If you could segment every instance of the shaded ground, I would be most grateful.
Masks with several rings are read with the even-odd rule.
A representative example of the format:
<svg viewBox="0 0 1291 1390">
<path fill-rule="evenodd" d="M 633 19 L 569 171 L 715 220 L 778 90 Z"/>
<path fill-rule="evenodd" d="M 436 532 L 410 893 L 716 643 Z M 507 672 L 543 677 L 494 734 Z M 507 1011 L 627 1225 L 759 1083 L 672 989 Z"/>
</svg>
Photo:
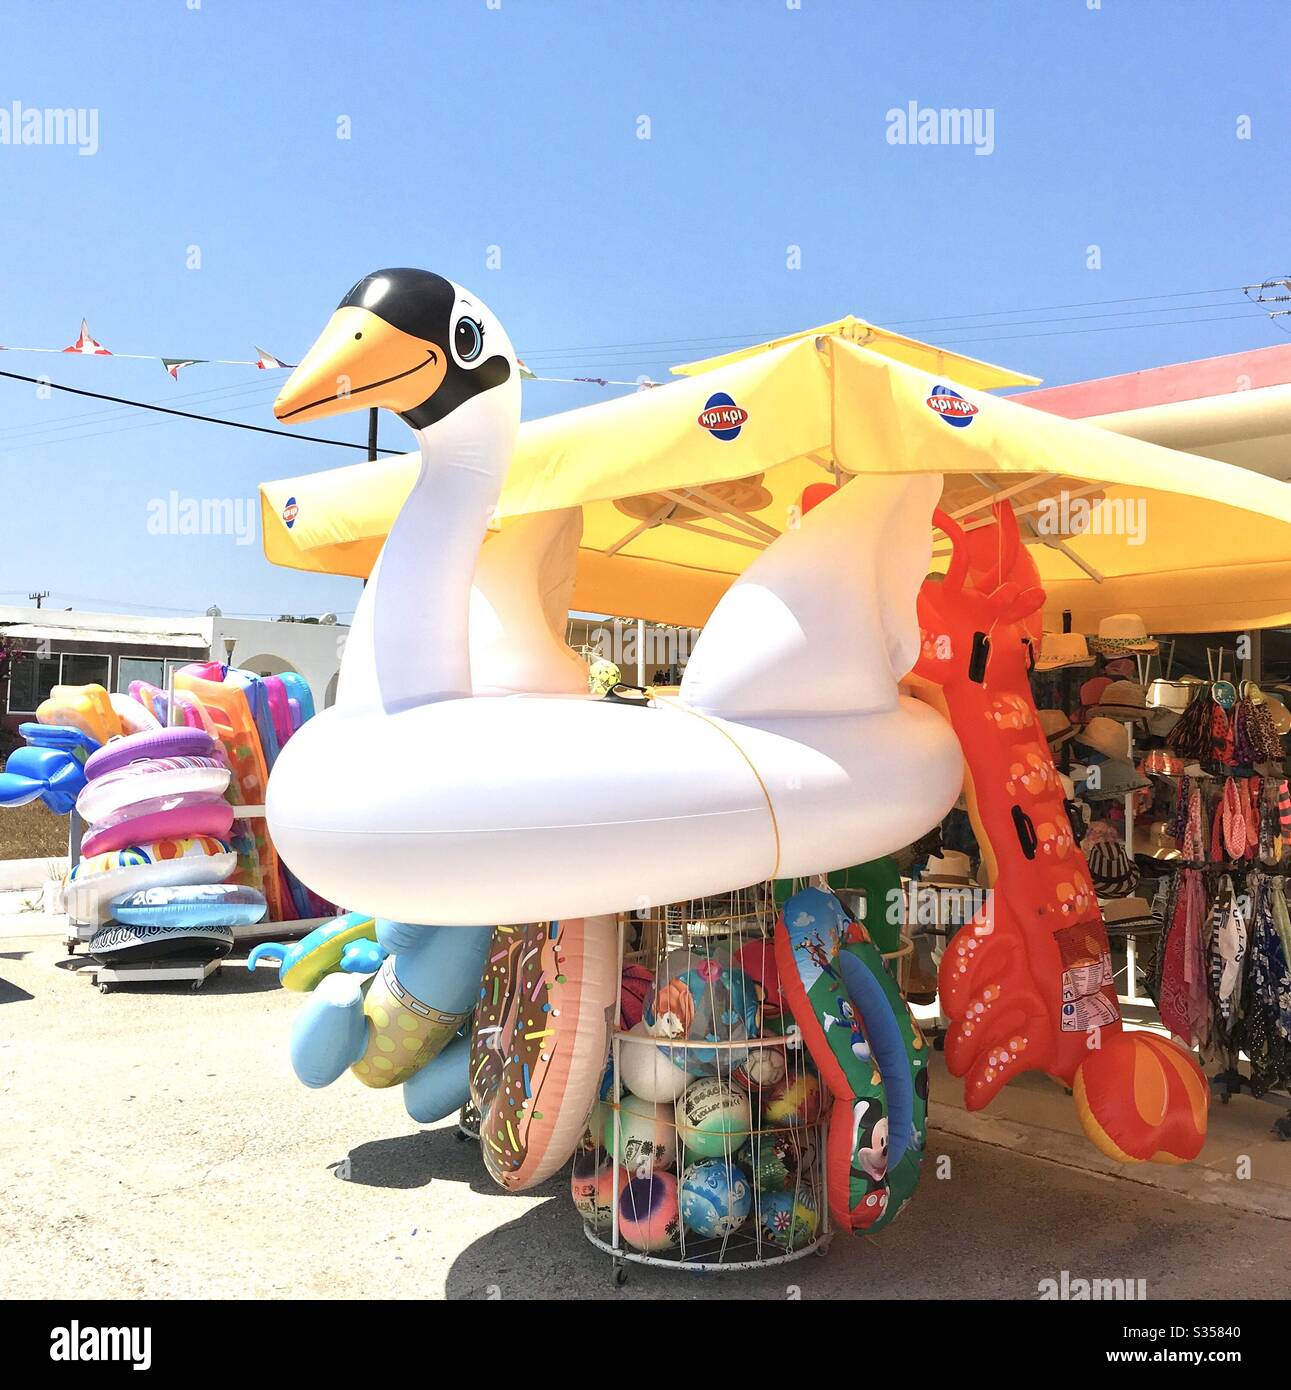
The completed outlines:
<svg viewBox="0 0 1291 1390">
<path fill-rule="evenodd" d="M 289 1072 L 287 1033 L 300 998 L 277 989 L 275 974 L 229 965 L 201 991 L 155 986 L 103 996 L 64 967 L 60 937 L 3 935 L 32 929 L 19 918 L 0 919 L 0 1296 L 199 1297 L 361 1296 L 708 1298 L 729 1296 L 876 1297 L 1035 1296 L 1039 1280 L 1067 1270 L 1075 1277 L 1147 1279 L 1150 1297 L 1288 1297 L 1288 1222 L 1219 1206 L 933 1130 L 929 1153 L 949 1156 L 949 1178 L 926 1177 L 913 1204 L 889 1230 L 873 1240 L 840 1240 L 827 1252 L 778 1269 L 716 1277 L 634 1267 L 627 1288 L 614 1293 L 607 1258 L 585 1243 L 563 1178 L 531 1194 L 505 1195 L 486 1177 L 475 1145 L 459 1141 L 451 1124 L 425 1132 L 408 1120 L 397 1093 L 369 1091 L 346 1078 L 325 1092 L 307 1092 Z M 349 1181 L 334 1171 L 348 1157 Z"/>
</svg>

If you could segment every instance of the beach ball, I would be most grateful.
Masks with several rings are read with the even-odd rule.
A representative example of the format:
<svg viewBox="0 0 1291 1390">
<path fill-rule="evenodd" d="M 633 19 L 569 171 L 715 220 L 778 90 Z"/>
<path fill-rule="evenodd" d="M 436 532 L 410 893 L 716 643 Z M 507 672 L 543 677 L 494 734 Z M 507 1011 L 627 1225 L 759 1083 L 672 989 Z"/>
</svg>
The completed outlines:
<svg viewBox="0 0 1291 1390">
<path fill-rule="evenodd" d="M 759 1009 L 757 990 L 749 977 L 726 956 L 716 951 L 711 955 L 683 946 L 669 953 L 660 968 L 659 979 L 646 1005 L 644 1019 L 651 1032 L 662 1040 L 677 1039 L 731 1043 L 757 1036 Z M 684 1066 L 693 1075 L 705 1075 L 737 1065 L 746 1056 L 740 1048 L 687 1048 Z"/>
<path fill-rule="evenodd" d="M 648 1176 L 632 1178 L 623 1188 L 619 1196 L 619 1230 L 624 1239 L 639 1251 L 661 1251 L 678 1244 L 680 1228 L 677 1179 L 670 1173 L 657 1170 Z"/>
<path fill-rule="evenodd" d="M 679 1098 L 692 1078 L 672 1057 L 681 1058 L 682 1052 L 667 1054 L 654 1043 L 644 1024 L 640 1022 L 628 1031 L 633 1036 L 651 1040 L 643 1043 L 620 1041 L 620 1074 L 622 1083 L 632 1094 L 645 1100 L 660 1102 L 672 1102 Z"/>
<path fill-rule="evenodd" d="M 742 1167 L 719 1158 L 704 1158 L 690 1164 L 685 1170 L 680 1186 L 679 1202 L 682 1219 L 687 1229 L 702 1237 L 723 1236 L 733 1233 L 743 1224 L 752 1208 L 753 1196 L 752 1184 Z"/>
<path fill-rule="evenodd" d="M 581 1149 L 575 1154 L 571 1174 L 571 1193 L 575 1207 L 585 1221 L 597 1229 L 611 1222 L 614 1196 L 613 1167 L 610 1156 L 602 1149 Z M 625 1169 L 620 1168 L 618 1185 L 620 1192 L 630 1177 Z"/>
<path fill-rule="evenodd" d="M 748 1139 L 751 1125 L 751 1108 L 748 1096 L 743 1090 L 718 1077 L 702 1077 L 688 1086 L 676 1108 L 679 1137 L 688 1154 L 699 1157 L 732 1154 L 742 1148 Z"/>
<path fill-rule="evenodd" d="M 623 969 L 621 978 L 620 1007 L 622 1026 L 626 1029 L 632 1029 L 641 1021 L 646 1000 L 654 986 L 654 973 L 641 964 L 630 964 Z"/>
<path fill-rule="evenodd" d="M 797 1190 L 765 1193 L 760 1200 L 762 1237 L 788 1250 L 796 1250 L 810 1243 L 815 1237 L 819 1222 L 819 1213 L 814 1193 L 810 1188 L 803 1186 Z"/>
<path fill-rule="evenodd" d="M 787 1059 L 781 1047 L 774 1046 L 763 1048 L 751 1048 L 733 1073 L 734 1080 L 751 1093 L 760 1105 L 764 1088 L 771 1088 L 783 1081 L 787 1073 Z"/>
<path fill-rule="evenodd" d="M 747 1161 L 751 1169 L 755 1185 L 762 1192 L 780 1191 L 794 1187 L 801 1175 L 804 1180 L 812 1173 L 816 1159 L 816 1145 L 792 1130 L 779 1133 L 755 1133 Z"/>
<path fill-rule="evenodd" d="M 673 1104 L 654 1102 L 636 1095 L 622 1094 L 620 1108 L 619 1161 L 631 1176 L 643 1176 L 654 1170 L 670 1169 L 675 1162 L 677 1150 L 676 1118 Z M 604 1109 L 602 1137 L 605 1150 L 611 1154 L 614 1150 L 615 1119 L 613 1107 L 607 1105 Z"/>
<path fill-rule="evenodd" d="M 764 1118 L 774 1126 L 815 1124 L 824 1114 L 825 1100 L 823 1089 L 817 1077 L 804 1070 L 788 1076 L 761 1091 Z"/>
</svg>

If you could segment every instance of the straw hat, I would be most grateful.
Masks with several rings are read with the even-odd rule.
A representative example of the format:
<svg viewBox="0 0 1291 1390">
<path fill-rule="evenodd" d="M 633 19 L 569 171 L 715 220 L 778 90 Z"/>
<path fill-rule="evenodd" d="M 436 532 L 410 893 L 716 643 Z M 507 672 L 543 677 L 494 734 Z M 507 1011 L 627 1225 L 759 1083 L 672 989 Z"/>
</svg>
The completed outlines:
<svg viewBox="0 0 1291 1390">
<path fill-rule="evenodd" d="M 1152 929 L 1157 925 L 1153 916 L 1151 906 L 1146 899 L 1134 895 L 1110 900 L 1101 904 L 1105 926 L 1109 933 L 1131 934 L 1136 930 Z"/>
<path fill-rule="evenodd" d="M 1090 639 L 1088 645 L 1095 651 L 1105 653 L 1141 652 L 1148 653 L 1157 651 L 1160 645 L 1148 636 L 1144 622 L 1140 615 L 1127 613 L 1108 616 L 1100 621 L 1097 636 Z"/>
<path fill-rule="evenodd" d="M 1162 821 L 1147 823 L 1136 823 L 1132 839 L 1134 853 L 1151 859 L 1165 861 L 1180 859 L 1181 853 L 1176 843 L 1169 833 L 1167 824 Z"/>
<path fill-rule="evenodd" d="M 974 883 L 971 873 L 971 862 L 967 854 L 959 851 L 945 850 L 940 856 L 934 855 L 929 857 L 924 872 L 919 881 L 922 885 L 937 886 L 968 886 Z"/>
<path fill-rule="evenodd" d="M 1034 669 L 1044 671 L 1068 667 L 1087 667 L 1093 665 L 1095 658 L 1090 655 L 1084 635 L 1079 633 L 1046 633 L 1042 635 L 1041 647 L 1034 664 Z"/>
<path fill-rule="evenodd" d="M 1109 758 L 1124 758 L 1129 750 L 1126 729 L 1113 719 L 1105 716 L 1094 716 L 1075 736 L 1076 742 L 1082 746 L 1091 748 Z"/>
<path fill-rule="evenodd" d="M 1145 720 L 1147 712 L 1146 691 L 1138 682 L 1126 680 L 1116 680 L 1109 683 L 1101 693 L 1092 711 L 1096 715 L 1108 715 L 1117 719 Z"/>
<path fill-rule="evenodd" d="M 1139 674 L 1136 661 L 1128 656 L 1106 660 L 1102 670 L 1104 674 L 1116 679 L 1122 679 L 1135 680 Z"/>
<path fill-rule="evenodd" d="M 1038 723 L 1051 747 L 1058 747 L 1074 736 L 1076 731 L 1069 718 L 1063 711 L 1052 709 L 1039 709 L 1037 713 Z"/>
</svg>

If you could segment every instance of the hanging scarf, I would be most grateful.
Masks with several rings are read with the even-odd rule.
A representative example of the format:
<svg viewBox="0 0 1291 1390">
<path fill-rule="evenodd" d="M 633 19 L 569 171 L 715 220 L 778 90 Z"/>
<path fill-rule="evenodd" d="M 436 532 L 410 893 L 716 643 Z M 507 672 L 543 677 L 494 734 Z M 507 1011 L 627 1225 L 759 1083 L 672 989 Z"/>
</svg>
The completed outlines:
<svg viewBox="0 0 1291 1390">
<path fill-rule="evenodd" d="M 1240 995 L 1242 968 L 1247 946 L 1247 928 L 1231 876 L 1223 875 L 1219 882 L 1211 913 L 1207 944 L 1211 992 L 1216 1022 L 1226 1030 L 1233 1020 Z M 1258 880 L 1261 876 L 1251 875 Z"/>
<path fill-rule="evenodd" d="M 1209 760 L 1212 754 L 1211 686 L 1199 683 L 1194 689 L 1188 705 L 1167 737 L 1167 743 L 1175 752 L 1186 759 Z"/>
<path fill-rule="evenodd" d="M 1242 795 L 1234 778 L 1230 776 L 1225 780 L 1221 814 L 1217 819 L 1217 826 L 1222 821 L 1222 843 L 1228 859 L 1238 861 L 1246 855 L 1248 823 Z M 1222 854 L 1214 857 L 1223 858 Z"/>
<path fill-rule="evenodd" d="M 1204 955 L 1203 926 L 1206 914 L 1206 899 L 1202 871 L 1185 867 L 1176 872 L 1173 901 L 1168 903 L 1165 929 L 1159 952 L 1156 998 L 1162 1023 L 1188 1046 L 1208 1041 L 1210 1034 L 1210 1005 L 1207 962 Z"/>
<path fill-rule="evenodd" d="M 1251 1061 L 1251 1087 L 1258 1094 L 1291 1082 L 1291 973 L 1285 940 L 1291 936 L 1291 925 L 1281 882 L 1266 880 L 1261 891 L 1254 893 L 1250 942 L 1246 971 L 1244 1035 L 1245 1049 Z M 1285 931 L 1279 929 L 1279 916 Z"/>
</svg>

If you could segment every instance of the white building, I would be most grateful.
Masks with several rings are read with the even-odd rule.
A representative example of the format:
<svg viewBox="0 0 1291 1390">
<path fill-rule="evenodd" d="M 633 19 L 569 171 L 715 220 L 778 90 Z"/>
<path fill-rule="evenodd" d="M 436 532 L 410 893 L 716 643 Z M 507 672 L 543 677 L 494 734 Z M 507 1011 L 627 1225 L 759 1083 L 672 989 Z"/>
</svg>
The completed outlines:
<svg viewBox="0 0 1291 1390">
<path fill-rule="evenodd" d="M 215 607 L 199 617 L 160 618 L 0 605 L 0 636 L 14 652 L 7 664 L 7 679 L 0 674 L 0 719 L 9 729 L 32 717 L 55 684 L 102 684 L 107 690 L 127 693 L 132 680 L 143 680 L 165 688 L 170 668 L 213 659 L 267 676 L 293 670 L 308 680 L 318 709 L 333 703 L 341 656 L 349 629 L 327 614 L 317 620 L 259 620 L 225 617 Z"/>
</svg>

